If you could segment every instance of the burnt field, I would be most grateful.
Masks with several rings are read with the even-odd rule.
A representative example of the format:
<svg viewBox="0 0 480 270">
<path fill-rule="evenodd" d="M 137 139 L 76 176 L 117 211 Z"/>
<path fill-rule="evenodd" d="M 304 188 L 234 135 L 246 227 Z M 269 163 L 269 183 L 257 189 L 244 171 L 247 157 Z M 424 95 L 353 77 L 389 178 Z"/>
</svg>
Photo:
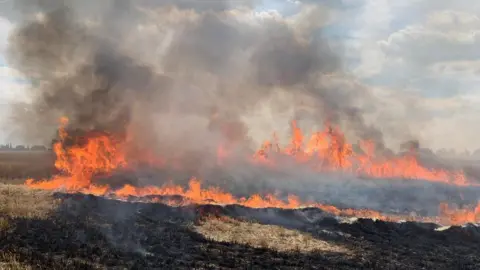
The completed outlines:
<svg viewBox="0 0 480 270">
<path fill-rule="evenodd" d="M 408 222 L 394 223 L 364 219 L 336 219 L 318 209 L 288 210 L 274 209 L 253 209 L 237 206 L 196 205 L 181 207 L 172 207 L 157 203 L 137 203 L 117 201 L 94 196 L 75 194 L 68 195 L 27 189 L 19 186 L 1 185 L 0 190 L 0 247 L 2 255 L 0 268 L 5 269 L 479 269 L 480 230 L 474 226 L 442 228 L 437 225 Z"/>
<path fill-rule="evenodd" d="M 41 178 L 53 174 L 53 159 L 50 152 L 0 152 L 2 180 L 0 187 L 0 269 L 480 269 L 480 229 L 474 225 L 443 227 L 432 223 L 404 222 L 395 223 L 369 219 L 339 218 L 315 208 L 291 210 L 270 208 L 259 209 L 237 206 L 197 205 L 174 207 L 160 203 L 128 202 L 80 194 L 66 194 L 28 189 L 20 184 L 28 177 Z"/>
</svg>

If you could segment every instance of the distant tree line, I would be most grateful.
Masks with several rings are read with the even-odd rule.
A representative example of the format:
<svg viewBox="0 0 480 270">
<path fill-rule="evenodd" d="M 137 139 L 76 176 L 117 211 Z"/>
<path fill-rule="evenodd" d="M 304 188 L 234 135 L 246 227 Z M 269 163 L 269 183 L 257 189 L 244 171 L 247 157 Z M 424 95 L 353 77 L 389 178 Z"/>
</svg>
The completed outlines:
<svg viewBox="0 0 480 270">
<path fill-rule="evenodd" d="M 47 147 L 43 145 L 31 145 L 33 146 L 25 145 L 15 145 L 15 146 L 10 143 L 8 144 L 0 144 L 0 151 L 49 151 L 52 149 Z"/>
<path fill-rule="evenodd" d="M 425 154 L 434 155 L 441 157 L 458 158 L 480 158 L 480 149 L 478 149 L 471 151 L 466 150 L 462 152 L 458 152 L 453 149 L 441 149 L 434 152 L 429 149 L 421 148 L 416 150 Z M 51 151 L 52 149 L 51 147 L 47 147 L 43 145 L 14 145 L 11 143 L 6 144 L 0 144 L 0 151 Z M 415 148 L 419 146 L 414 144 L 410 145 L 409 143 L 408 148 Z M 407 146 L 402 145 L 402 148 L 404 151 Z"/>
</svg>

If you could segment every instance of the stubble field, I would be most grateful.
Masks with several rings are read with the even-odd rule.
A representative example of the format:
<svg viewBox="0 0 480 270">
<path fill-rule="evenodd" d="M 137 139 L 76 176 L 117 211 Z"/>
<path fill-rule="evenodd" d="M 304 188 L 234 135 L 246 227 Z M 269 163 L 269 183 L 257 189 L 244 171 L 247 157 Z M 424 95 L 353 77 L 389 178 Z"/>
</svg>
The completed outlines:
<svg viewBox="0 0 480 270">
<path fill-rule="evenodd" d="M 88 195 L 55 193 L 28 189 L 20 184 L 28 177 L 43 178 L 53 174 L 52 155 L 46 152 L 0 152 L 0 254 L 0 269 L 480 269 L 480 230 L 475 226 L 441 228 L 437 225 L 410 222 L 392 223 L 367 219 L 337 219 L 318 209 L 283 210 L 279 209 L 253 209 L 237 206 L 195 205 L 180 207 L 173 207 L 162 204 L 118 201 Z"/>
</svg>

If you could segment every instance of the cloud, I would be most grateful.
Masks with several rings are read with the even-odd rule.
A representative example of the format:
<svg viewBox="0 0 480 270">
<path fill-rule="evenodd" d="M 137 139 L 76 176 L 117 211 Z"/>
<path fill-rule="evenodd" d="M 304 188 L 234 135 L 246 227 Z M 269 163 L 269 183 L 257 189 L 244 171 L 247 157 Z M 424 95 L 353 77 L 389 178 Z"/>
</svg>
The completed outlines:
<svg viewBox="0 0 480 270">
<path fill-rule="evenodd" d="M 372 1 L 367 2 L 372 4 L 359 18 L 365 20 L 364 24 L 365 28 L 358 31 L 358 39 L 364 41 L 362 46 L 357 48 L 360 58 L 360 63 L 354 71 L 359 76 L 365 78 L 374 78 L 380 81 L 388 81 L 396 83 L 403 81 L 404 85 L 419 87 L 418 81 L 446 74 L 441 74 L 444 70 L 451 74 L 454 69 L 457 77 L 459 72 L 474 73 L 475 65 L 474 60 L 480 58 L 480 50 L 477 49 L 480 43 L 480 19 L 478 14 L 452 10 L 433 10 L 417 18 L 414 23 L 392 31 L 390 25 L 395 19 L 392 13 L 392 7 L 385 1 Z M 473 63 L 472 70 L 468 70 L 469 63 Z M 374 12 L 378 16 L 371 16 Z M 367 19 L 372 17 L 376 19 Z"/>
<path fill-rule="evenodd" d="M 410 64 L 424 67 L 443 61 L 455 61 L 476 59 L 480 57 L 480 50 L 477 49 L 480 42 L 480 21 L 479 17 L 473 14 L 455 12 L 451 11 L 443 11 L 430 14 L 422 24 L 413 25 L 405 28 L 390 35 L 388 39 L 380 42 L 382 50 L 389 59 L 400 59 Z"/>
<path fill-rule="evenodd" d="M 480 147 L 480 142 L 475 138 L 480 132 L 475 123 L 480 121 L 480 92 L 478 88 L 480 69 L 480 4 L 469 1 L 454 1 L 412 0 L 398 2 L 381 0 L 367 0 L 356 16 L 356 25 L 351 26 L 351 39 L 347 41 L 348 57 L 347 61 L 351 61 L 352 71 L 362 82 L 379 91 L 377 97 L 396 98 L 400 96 L 416 102 L 415 115 L 423 115 L 421 120 L 414 116 L 407 121 L 412 133 L 418 137 L 424 145 L 434 148 L 474 149 Z M 402 115 L 401 106 L 396 106 L 398 115 Z M 395 96 L 387 97 L 392 91 Z"/>
</svg>

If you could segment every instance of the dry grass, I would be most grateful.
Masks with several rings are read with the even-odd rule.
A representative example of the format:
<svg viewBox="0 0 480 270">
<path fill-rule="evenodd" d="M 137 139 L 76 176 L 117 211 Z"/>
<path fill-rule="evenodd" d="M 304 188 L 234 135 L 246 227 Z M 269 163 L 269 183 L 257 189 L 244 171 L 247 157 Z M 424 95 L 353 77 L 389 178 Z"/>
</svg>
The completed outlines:
<svg viewBox="0 0 480 270">
<path fill-rule="evenodd" d="M 230 218 L 223 217 L 221 218 L 208 218 L 200 225 L 193 229 L 208 239 L 215 241 L 242 244 L 257 248 L 263 248 L 270 249 L 282 252 L 302 252 L 307 253 L 324 251 L 348 254 L 351 253 L 347 248 L 317 239 L 310 234 L 273 225 L 264 225 L 252 222 L 235 220 Z"/>
<path fill-rule="evenodd" d="M 48 218 L 50 214 L 58 205 L 59 201 L 53 198 L 52 193 L 48 191 L 34 190 L 23 186 L 11 185 L 4 185 L 0 184 L 0 215 L 5 215 L 14 218 L 20 217 L 23 218 L 29 218 L 44 219 Z M 0 220 L 0 228 L 2 223 Z"/>
<path fill-rule="evenodd" d="M 7 253 L 5 254 L 0 254 L 0 270 L 28 270 L 32 269 L 32 267 L 25 265 L 20 262 L 18 258 L 15 254 Z"/>
<path fill-rule="evenodd" d="M 0 234 L 4 232 L 7 232 L 9 229 L 11 227 L 8 219 L 4 217 L 0 217 Z"/>
</svg>

